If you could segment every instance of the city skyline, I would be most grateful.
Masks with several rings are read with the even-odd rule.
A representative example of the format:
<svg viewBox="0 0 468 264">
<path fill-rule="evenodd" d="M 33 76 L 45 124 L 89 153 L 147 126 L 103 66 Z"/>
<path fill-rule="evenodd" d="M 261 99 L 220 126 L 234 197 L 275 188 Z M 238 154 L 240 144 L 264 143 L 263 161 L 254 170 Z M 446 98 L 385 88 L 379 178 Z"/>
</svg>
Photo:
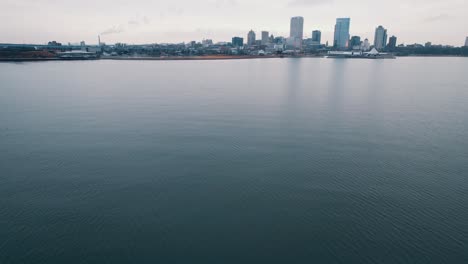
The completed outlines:
<svg viewBox="0 0 468 264">
<path fill-rule="evenodd" d="M 245 36 L 245 32 L 252 28 L 255 32 L 267 31 L 276 36 L 289 36 L 289 18 L 296 16 L 304 16 L 304 38 L 310 38 L 312 30 L 321 30 L 323 42 L 333 43 L 334 24 L 337 17 L 350 17 L 352 21 L 350 32 L 351 36 L 359 36 L 363 39 L 367 38 L 373 42 L 376 26 L 383 25 L 389 29 L 389 34 L 398 36 L 399 42 L 407 44 L 431 42 L 439 44 L 462 46 L 468 33 L 468 25 L 464 19 L 464 10 L 468 9 L 468 2 L 457 0 L 450 0 L 442 3 L 434 0 L 417 0 L 412 3 L 397 1 L 376 5 L 371 1 L 365 0 L 351 4 L 342 0 L 328 1 L 316 0 L 312 1 L 296 0 L 270 2 L 261 0 L 250 1 L 238 0 L 223 0 L 201 1 L 196 5 L 192 2 L 182 1 L 175 3 L 142 0 L 126 4 L 122 1 L 112 1 L 104 0 L 96 3 L 89 0 L 83 0 L 77 5 L 49 0 L 38 1 L 26 0 L 7 0 L 0 2 L 0 11 L 4 22 L 0 27 L 0 43 L 45 43 L 51 40 L 76 43 L 83 40 L 90 44 L 98 41 L 96 36 L 100 34 L 103 42 L 112 43 L 120 42 L 140 44 L 149 43 L 176 43 L 207 38 L 217 41 L 228 41 L 234 36 Z M 49 12 L 36 12 L 45 8 Z"/>
</svg>

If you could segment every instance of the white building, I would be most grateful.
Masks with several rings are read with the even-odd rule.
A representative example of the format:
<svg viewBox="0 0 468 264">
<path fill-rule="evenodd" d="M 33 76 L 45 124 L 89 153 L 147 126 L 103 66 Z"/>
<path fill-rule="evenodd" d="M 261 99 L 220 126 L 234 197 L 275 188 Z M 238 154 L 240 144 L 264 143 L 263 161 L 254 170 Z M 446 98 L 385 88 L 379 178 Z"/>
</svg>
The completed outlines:
<svg viewBox="0 0 468 264">
<path fill-rule="evenodd" d="M 294 48 L 302 48 L 303 32 L 304 18 L 302 17 L 293 17 L 291 18 L 290 29 L 290 39 L 295 39 L 292 41 L 288 41 L 290 42 L 294 42 Z"/>
<path fill-rule="evenodd" d="M 276 51 L 283 51 L 285 49 L 284 44 L 275 44 L 273 49 Z"/>
<path fill-rule="evenodd" d="M 361 46 L 361 50 L 365 51 L 369 51 L 370 49 L 370 43 L 368 39 L 367 38 L 362 42 Z"/>
<path fill-rule="evenodd" d="M 208 47 L 212 45 L 213 45 L 213 41 L 210 39 L 203 39 L 202 42 L 203 47 Z"/>
<path fill-rule="evenodd" d="M 296 37 L 291 37 L 286 39 L 286 45 L 288 49 L 300 49 L 302 46 L 302 40 Z"/>
</svg>

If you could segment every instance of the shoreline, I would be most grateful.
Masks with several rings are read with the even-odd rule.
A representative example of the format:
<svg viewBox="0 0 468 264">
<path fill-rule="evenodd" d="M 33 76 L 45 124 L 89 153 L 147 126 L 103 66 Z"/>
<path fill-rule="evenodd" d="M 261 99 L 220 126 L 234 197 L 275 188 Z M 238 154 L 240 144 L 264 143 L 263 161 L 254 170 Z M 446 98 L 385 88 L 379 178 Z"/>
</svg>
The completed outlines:
<svg viewBox="0 0 468 264">
<path fill-rule="evenodd" d="M 28 62 L 51 61 L 62 61 L 58 58 L 0 58 L 0 62 Z"/>
<path fill-rule="evenodd" d="M 78 58 L 74 59 L 47 58 L 0 58 L 0 62 L 24 62 L 47 61 L 67 61 L 74 60 L 72 61 L 83 60 L 122 60 L 145 61 L 186 61 L 193 60 L 191 61 L 208 60 L 236 60 L 259 59 L 289 58 L 323 58 L 326 56 L 320 55 L 316 55 L 312 56 L 308 55 L 286 56 L 269 55 L 263 56 L 246 56 L 220 55 L 222 56 L 214 55 L 210 55 L 208 56 L 182 56 L 160 57 L 138 57 L 116 56 L 111 57 L 107 56 L 98 58 L 88 59 L 82 59 Z"/>
<path fill-rule="evenodd" d="M 154 60 L 159 61 L 170 60 L 174 60 L 178 61 L 183 60 L 236 60 L 257 59 L 263 59 L 286 58 L 322 58 L 325 56 L 310 56 L 306 55 L 288 56 L 267 55 L 263 56 L 257 55 L 259 56 L 246 56 L 228 55 L 224 56 L 224 55 L 220 56 L 216 55 L 211 55 L 207 56 L 184 56 L 176 57 L 178 56 L 168 57 L 125 57 L 121 56 L 111 57 L 102 57 L 99 59 L 106 60 Z"/>
<path fill-rule="evenodd" d="M 258 59 L 260 58 L 265 59 L 276 58 L 280 58 L 280 56 L 184 56 L 176 57 L 178 56 L 168 57 L 132 57 L 120 56 L 116 56 L 114 57 L 102 57 L 99 59 L 104 60 L 154 60 L 158 61 L 171 60 L 231 60 L 254 59 Z"/>
<path fill-rule="evenodd" d="M 417 54 L 411 54 L 409 55 L 394 55 L 397 57 L 454 57 L 467 58 L 467 56 L 457 55 L 439 55 L 435 54 L 431 55 Z"/>
<path fill-rule="evenodd" d="M 94 60 L 116 60 L 139 61 L 195 61 L 218 60 L 237 60 L 260 59 L 268 59 L 307 58 L 327 58 L 327 55 L 298 55 L 292 56 L 288 55 L 284 56 L 271 55 L 261 56 L 246 56 L 228 55 L 224 56 L 212 55 L 207 56 L 184 56 L 176 57 L 178 56 L 166 57 L 135 57 L 119 56 L 111 57 L 109 56 L 92 59 L 72 59 L 73 61 Z M 70 59 L 62 59 L 53 57 L 51 58 L 0 58 L 0 62 L 30 62 L 53 61 L 70 61 Z M 409 55 L 395 55 L 396 58 L 413 57 L 429 57 L 440 58 L 444 57 L 453 58 L 467 58 L 466 56 L 452 55 L 422 55 L 413 54 Z"/>
</svg>

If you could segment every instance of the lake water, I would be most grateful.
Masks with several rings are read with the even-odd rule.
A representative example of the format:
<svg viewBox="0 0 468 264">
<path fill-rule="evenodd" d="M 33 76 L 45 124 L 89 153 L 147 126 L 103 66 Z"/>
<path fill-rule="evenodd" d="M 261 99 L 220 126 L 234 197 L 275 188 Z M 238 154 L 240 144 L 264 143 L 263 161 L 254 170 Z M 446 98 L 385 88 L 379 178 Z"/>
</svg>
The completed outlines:
<svg viewBox="0 0 468 264">
<path fill-rule="evenodd" d="M 95 61 L 28 63 L 0 63 L 0 263 L 354 263 L 468 263 L 468 58 L 401 58 L 394 60 L 342 60 L 305 58 L 214 61 Z"/>
</svg>

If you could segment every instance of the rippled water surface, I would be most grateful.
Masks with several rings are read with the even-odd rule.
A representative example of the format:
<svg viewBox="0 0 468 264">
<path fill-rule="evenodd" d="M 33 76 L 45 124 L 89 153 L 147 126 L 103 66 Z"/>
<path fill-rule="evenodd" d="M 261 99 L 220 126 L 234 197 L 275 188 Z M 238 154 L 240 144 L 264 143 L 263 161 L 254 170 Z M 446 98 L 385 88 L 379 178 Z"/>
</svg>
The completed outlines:
<svg viewBox="0 0 468 264">
<path fill-rule="evenodd" d="M 0 263 L 341 263 L 468 263 L 468 58 L 400 58 L 392 60 L 272 59 L 219 61 L 103 61 L 0 64 Z"/>
</svg>

